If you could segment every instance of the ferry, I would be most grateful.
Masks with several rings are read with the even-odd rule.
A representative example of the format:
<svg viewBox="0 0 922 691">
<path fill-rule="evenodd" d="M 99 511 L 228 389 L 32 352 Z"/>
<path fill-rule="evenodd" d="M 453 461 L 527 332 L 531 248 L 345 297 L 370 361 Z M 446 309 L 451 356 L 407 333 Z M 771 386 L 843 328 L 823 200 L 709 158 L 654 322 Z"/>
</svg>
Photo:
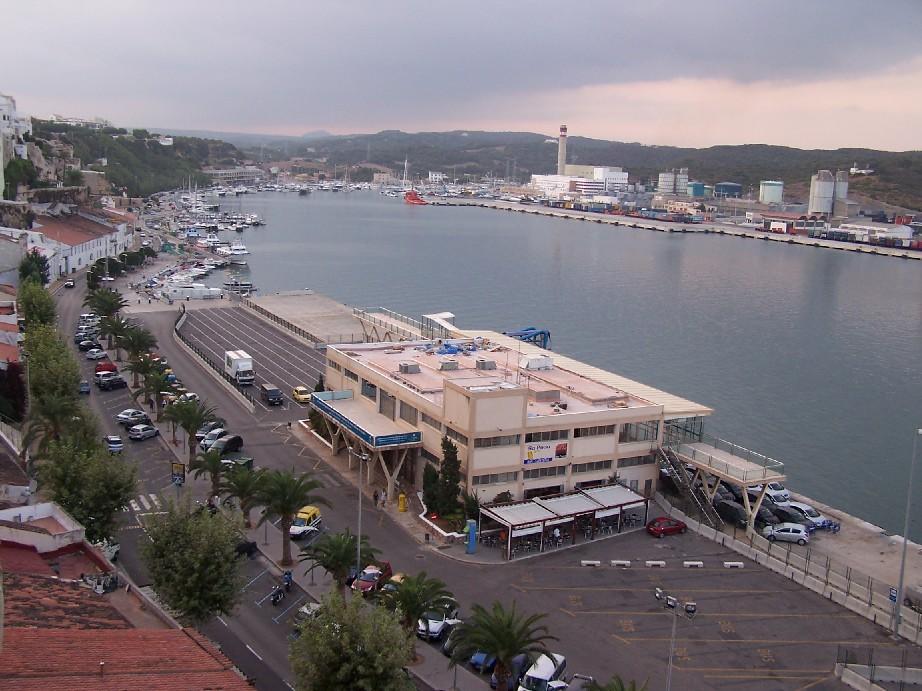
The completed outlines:
<svg viewBox="0 0 922 691">
<path fill-rule="evenodd" d="M 228 290 L 235 293 L 249 293 L 258 289 L 249 281 L 241 281 L 235 278 L 223 283 L 224 287 Z"/>
<path fill-rule="evenodd" d="M 414 205 L 426 205 L 429 203 L 427 201 L 420 197 L 418 193 L 414 190 L 408 190 L 404 195 L 404 201 L 409 204 Z"/>
</svg>

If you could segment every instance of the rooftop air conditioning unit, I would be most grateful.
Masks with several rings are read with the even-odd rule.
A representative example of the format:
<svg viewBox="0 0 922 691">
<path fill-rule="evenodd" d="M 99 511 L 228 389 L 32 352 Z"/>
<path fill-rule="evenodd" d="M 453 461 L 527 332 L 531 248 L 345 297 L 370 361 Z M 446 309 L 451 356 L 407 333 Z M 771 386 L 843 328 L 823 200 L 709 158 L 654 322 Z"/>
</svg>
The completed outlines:
<svg viewBox="0 0 922 691">
<path fill-rule="evenodd" d="M 459 363 L 457 359 L 451 358 L 445 358 L 440 361 L 439 368 L 440 370 L 444 371 L 459 370 Z"/>
<path fill-rule="evenodd" d="M 399 362 L 399 372 L 402 374 L 413 374 L 420 373 L 420 365 L 416 362 L 409 361 Z"/>
<path fill-rule="evenodd" d="M 481 370 L 496 370 L 497 366 L 495 361 L 487 358 L 476 358 L 476 369 Z"/>
</svg>

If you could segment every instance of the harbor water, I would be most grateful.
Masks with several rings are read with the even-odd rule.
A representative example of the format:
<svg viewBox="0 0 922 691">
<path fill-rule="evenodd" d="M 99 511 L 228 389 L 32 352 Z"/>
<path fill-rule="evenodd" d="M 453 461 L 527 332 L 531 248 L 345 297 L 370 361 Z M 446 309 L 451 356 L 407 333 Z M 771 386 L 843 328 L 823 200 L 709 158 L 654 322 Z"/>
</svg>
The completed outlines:
<svg viewBox="0 0 922 691">
<path fill-rule="evenodd" d="M 715 408 L 704 430 L 785 462 L 792 488 L 896 532 L 901 531 L 914 429 L 922 426 L 922 269 L 918 262 L 711 235 L 658 233 L 478 208 L 417 206 L 366 191 L 345 193 L 318 192 L 308 195 L 262 193 L 221 200 L 221 210 L 257 212 L 268 224 L 242 233 L 250 253 L 248 278 L 264 293 L 311 288 L 349 304 L 366 307 L 382 306 L 411 315 L 446 310 L 456 313 L 459 326 L 502 331 L 527 326 L 549 328 L 555 350 Z M 911 536 L 922 539 L 922 522 L 915 521 Z"/>
</svg>

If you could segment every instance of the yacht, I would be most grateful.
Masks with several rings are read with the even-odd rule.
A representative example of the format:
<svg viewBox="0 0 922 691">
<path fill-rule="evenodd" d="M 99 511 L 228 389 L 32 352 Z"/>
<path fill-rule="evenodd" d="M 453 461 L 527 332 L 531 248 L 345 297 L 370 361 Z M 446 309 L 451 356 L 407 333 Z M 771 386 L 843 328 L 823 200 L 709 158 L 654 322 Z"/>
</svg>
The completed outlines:
<svg viewBox="0 0 922 691">
<path fill-rule="evenodd" d="M 236 241 L 228 247 L 217 247 L 216 252 L 224 256 L 237 256 L 249 254 L 249 252 L 246 247 L 242 242 Z"/>
</svg>

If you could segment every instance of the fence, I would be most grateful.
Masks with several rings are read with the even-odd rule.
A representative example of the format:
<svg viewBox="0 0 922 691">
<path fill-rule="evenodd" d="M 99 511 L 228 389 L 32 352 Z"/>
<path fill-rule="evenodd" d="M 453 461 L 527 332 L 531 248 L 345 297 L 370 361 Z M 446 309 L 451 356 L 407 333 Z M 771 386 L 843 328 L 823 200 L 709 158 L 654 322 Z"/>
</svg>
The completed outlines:
<svg viewBox="0 0 922 691">
<path fill-rule="evenodd" d="M 350 334 L 328 335 L 324 338 L 316 335 L 269 311 L 257 304 L 249 298 L 244 298 L 241 303 L 245 306 L 272 323 L 282 327 L 300 337 L 313 343 L 318 347 L 328 343 L 361 343 L 365 342 L 364 334 Z"/>
<path fill-rule="evenodd" d="M 886 628 L 891 628 L 896 604 L 890 599 L 893 584 L 876 579 L 811 548 L 801 551 L 782 543 L 770 541 L 756 534 L 746 534 L 744 530 L 726 526 L 719 531 L 690 517 L 676 508 L 661 494 L 657 493 L 655 499 L 672 516 L 686 522 L 690 529 L 733 550 L 813 591 Z M 922 642 L 922 607 L 909 605 L 916 599 L 911 592 L 900 607 L 901 622 L 898 634 L 916 643 Z"/>
<path fill-rule="evenodd" d="M 845 681 L 852 675 L 861 681 L 872 684 L 879 683 L 887 684 L 887 689 L 904 689 L 922 683 L 922 651 L 908 647 L 891 647 L 883 648 L 848 646 L 841 645 L 837 647 L 836 666 L 836 675 Z"/>
</svg>

